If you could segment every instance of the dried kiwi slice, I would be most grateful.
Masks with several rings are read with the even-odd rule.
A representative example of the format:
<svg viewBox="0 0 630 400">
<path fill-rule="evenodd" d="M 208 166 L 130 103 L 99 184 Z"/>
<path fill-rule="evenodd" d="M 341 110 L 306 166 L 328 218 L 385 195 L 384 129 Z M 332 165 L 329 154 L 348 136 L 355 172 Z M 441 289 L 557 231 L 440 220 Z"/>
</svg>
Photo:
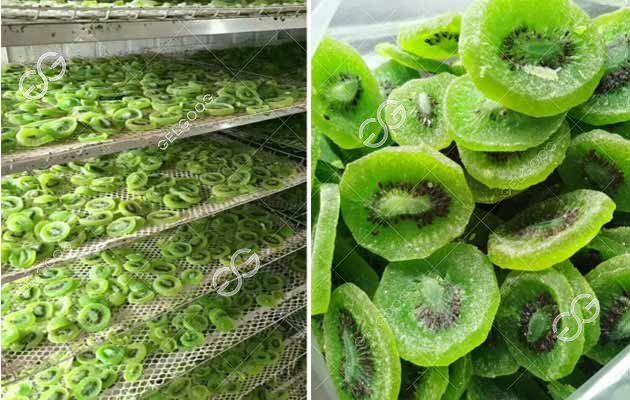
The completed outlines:
<svg viewBox="0 0 630 400">
<path fill-rule="evenodd" d="M 569 188 L 586 188 L 603 191 L 609 195 L 615 202 L 619 211 L 630 211 L 630 140 L 625 139 L 618 135 L 601 130 L 594 130 L 576 136 L 571 143 L 567 152 L 566 159 L 559 169 L 560 176 Z"/>
<path fill-rule="evenodd" d="M 334 252 L 332 277 L 334 286 L 338 286 L 346 282 L 353 283 L 366 293 L 371 298 L 372 298 L 379 284 L 379 276 L 366 261 L 356 250 L 358 246 L 349 238 L 345 238 L 338 234 L 336 238 Z"/>
<path fill-rule="evenodd" d="M 473 196 L 475 203 L 486 204 L 494 204 L 504 200 L 515 196 L 522 191 L 507 189 L 491 188 L 478 181 L 467 173 L 465 173 L 467 182 Z"/>
<path fill-rule="evenodd" d="M 583 272 L 588 272 L 604 261 L 616 256 L 624 254 L 630 254 L 630 226 L 622 226 L 608 229 L 602 229 L 598 235 L 575 255 L 570 260 Z"/>
<path fill-rule="evenodd" d="M 494 101 L 486 98 L 475 86 L 469 75 L 465 75 L 455 79 L 447 89 L 444 101 L 444 114 L 451 134 L 459 146 L 474 151 L 488 151 L 503 152 L 522 151 L 543 144 L 559 129 L 565 117 L 564 113 L 554 116 L 542 118 L 535 118 L 511 110 Z"/>
<path fill-rule="evenodd" d="M 463 356 L 482 343 L 490 331 L 494 317 L 499 305 L 499 289 L 493 267 L 485 255 L 473 246 L 461 243 L 452 243 L 443 247 L 425 259 L 392 263 L 387 266 L 374 298 L 375 305 L 380 309 L 393 331 L 398 343 L 398 348 L 401 358 L 422 366 L 446 366 Z"/>
<path fill-rule="evenodd" d="M 394 335 L 380 312 L 372 303 L 366 294 L 354 285 L 348 283 L 339 287 L 333 292 L 328 312 L 324 317 L 324 328 L 326 359 L 328 370 L 336 387 L 340 400 L 369 399 L 396 400 L 400 389 L 401 379 L 401 368 Z"/>
<path fill-rule="evenodd" d="M 314 315 L 326 312 L 330 300 L 331 282 L 331 270 L 334 252 L 336 231 L 339 215 L 340 198 L 338 185 L 332 184 L 322 184 L 320 187 L 320 209 L 313 230 L 312 267 L 311 294 L 311 313 Z"/>
<path fill-rule="evenodd" d="M 568 259 L 596 236 L 602 226 L 611 220 L 615 206 L 614 202 L 603 193 L 590 190 L 578 190 L 542 201 L 521 212 L 509 221 L 499 227 L 490 235 L 488 243 L 488 255 L 493 263 L 503 268 L 526 270 L 541 270 Z"/>
<path fill-rule="evenodd" d="M 630 255 L 626 254 L 609 259 L 587 274 L 586 279 L 596 294 L 600 304 L 600 323 L 601 333 L 598 344 L 587 353 L 588 357 L 604 365 L 630 343 Z"/>
<path fill-rule="evenodd" d="M 588 15 L 578 6 L 570 0 L 551 0 L 542 2 L 537 0 L 475 0 L 461 19 L 460 53 L 461 59 L 477 88 L 487 97 L 521 113 L 538 117 L 557 115 L 586 101 L 593 93 L 604 71 L 604 46 L 595 26 Z"/>
<path fill-rule="evenodd" d="M 593 125 L 599 126 L 621 122 L 630 121 L 630 67 L 630 8 L 623 8 L 614 12 L 602 15 L 594 20 L 596 26 L 604 40 L 606 48 L 605 72 L 597 87 L 593 96 L 586 102 L 571 110 L 570 115 L 581 121 Z"/>
<path fill-rule="evenodd" d="M 566 277 L 556 269 L 551 268 L 543 271 L 534 272 L 512 271 L 501 286 L 501 305 L 496 317 L 496 323 L 500 333 L 504 336 L 510 352 L 517 362 L 533 374 L 543 380 L 556 380 L 568 375 L 572 372 L 582 353 L 584 345 L 584 333 L 580 325 L 582 316 L 580 307 L 572 309 L 571 304 L 575 296 L 575 292 Z M 560 340 L 557 333 L 565 330 L 574 336 L 567 340 Z M 555 328 L 553 323 L 558 321 Z"/>
<path fill-rule="evenodd" d="M 462 397 L 470 383 L 472 376 L 473 369 L 471 357 L 467 355 L 459 359 L 449 366 L 448 370 L 449 378 L 449 384 L 444 394 L 442 395 L 441 400 L 457 400 Z"/>
<path fill-rule="evenodd" d="M 564 123 L 546 142 L 539 146 L 518 152 L 480 152 L 468 150 L 458 145 L 458 148 L 462 163 L 470 175 L 488 187 L 502 189 L 521 190 L 543 181 L 562 163 L 571 140 L 568 124 Z"/>
<path fill-rule="evenodd" d="M 461 167 L 443 155 L 425 145 L 418 146 L 390 147 L 376 151 L 347 165 L 340 185 L 342 214 L 357 243 L 371 251 L 391 261 L 406 260 L 425 257 L 463 233 L 474 206 L 471 193 L 466 183 Z"/>
<path fill-rule="evenodd" d="M 488 336 L 482 345 L 474 349 L 471 354 L 474 375 L 489 378 L 494 378 L 500 376 L 512 375 L 518 371 L 519 365 L 509 351 L 504 337 L 494 325 L 493 326 Z"/>
<path fill-rule="evenodd" d="M 450 72 L 450 67 L 446 64 L 440 61 L 430 59 L 418 56 L 408 52 L 390 43 L 380 43 L 376 45 L 375 50 L 379 55 L 390 58 L 398 63 L 413 69 L 423 72 L 428 72 L 437 74 L 444 72 Z"/>
<path fill-rule="evenodd" d="M 372 76 L 371 72 L 357 51 L 348 45 L 330 38 L 324 38 L 317 49 L 312 60 L 312 111 L 313 125 L 337 144 L 340 148 L 359 148 L 364 146 L 363 141 L 372 135 L 380 133 L 380 125 L 375 123 L 366 125 L 365 129 L 373 132 L 366 132 L 360 137 L 361 125 L 367 120 L 375 117 L 379 106 L 383 100 L 377 80 Z"/>
<path fill-rule="evenodd" d="M 443 73 L 429 78 L 411 80 L 391 92 L 385 108 L 385 121 L 389 127 L 393 140 L 400 145 L 415 145 L 425 143 L 438 150 L 446 148 L 452 141 L 448 134 L 443 112 L 442 103 L 446 89 L 455 76 L 447 73 Z"/>
<path fill-rule="evenodd" d="M 431 59 L 447 59 L 458 55 L 458 46 L 461 22 L 461 15 L 458 13 L 447 13 L 425 20 L 411 24 L 406 25 L 401 28 L 398 35 L 397 42 L 402 49 L 415 55 Z"/>
<path fill-rule="evenodd" d="M 418 71 L 405 66 L 393 60 L 390 60 L 385 62 L 375 69 L 373 70 L 373 74 L 377 80 L 381 89 L 381 93 L 385 99 L 387 98 L 393 89 L 397 88 L 410 80 L 420 78 Z"/>
<path fill-rule="evenodd" d="M 441 400 L 449 384 L 449 370 L 445 367 L 431 367 L 427 368 L 417 366 L 411 363 L 402 361 L 401 389 L 398 400 Z"/>
</svg>

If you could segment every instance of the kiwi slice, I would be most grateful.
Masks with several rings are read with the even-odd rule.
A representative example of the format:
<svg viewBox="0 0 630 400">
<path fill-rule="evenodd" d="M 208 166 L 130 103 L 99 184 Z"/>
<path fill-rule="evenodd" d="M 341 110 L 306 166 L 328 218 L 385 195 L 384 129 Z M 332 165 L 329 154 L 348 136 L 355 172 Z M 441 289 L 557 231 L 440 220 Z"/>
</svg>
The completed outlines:
<svg viewBox="0 0 630 400">
<path fill-rule="evenodd" d="M 564 113 L 550 117 L 536 118 L 513 111 L 496 102 L 485 97 L 476 87 L 469 75 L 465 75 L 456 78 L 447 89 L 444 101 L 445 116 L 451 134 L 460 147 L 475 151 L 506 152 L 523 151 L 540 145 L 547 141 L 560 127 L 565 117 Z"/>
<path fill-rule="evenodd" d="M 317 217 L 317 221 L 313 228 L 312 266 L 311 301 L 311 313 L 314 315 L 326 312 L 330 300 L 331 282 L 331 269 L 334 252 L 334 248 L 337 224 L 339 217 L 339 187 L 334 184 L 322 184 L 320 187 L 320 209 Z"/>
<path fill-rule="evenodd" d="M 549 394 L 553 400 L 565 400 L 569 398 L 576 390 L 573 386 L 555 381 L 547 383 L 547 390 Z"/>
<path fill-rule="evenodd" d="M 526 400 L 550 400 L 549 396 L 531 376 L 525 373 L 519 373 L 519 374 L 491 379 L 476 377 L 473 378 L 466 394 L 466 400 Z"/>
<path fill-rule="evenodd" d="M 616 256 L 624 254 L 630 254 L 630 226 L 622 226 L 608 229 L 602 229 L 598 235 L 575 255 L 571 260 L 579 267 L 581 271 L 590 271 L 602 262 Z"/>
<path fill-rule="evenodd" d="M 486 253 L 487 244 L 489 235 L 499 226 L 505 222 L 495 215 L 480 208 L 475 208 L 464 233 L 460 239 L 467 243 L 474 245 Z"/>
<path fill-rule="evenodd" d="M 543 181 L 562 163 L 571 141 L 569 126 L 564 122 L 559 129 L 542 145 L 519 152 L 480 152 L 468 150 L 458 145 L 458 149 L 462 162 L 468 173 L 480 182 L 489 187 L 502 189 L 521 190 Z"/>
<path fill-rule="evenodd" d="M 500 376 L 512 375 L 518 371 L 519 365 L 509 351 L 504 337 L 494 324 L 488 336 L 482 345 L 474 349 L 471 354 L 474 375 L 489 378 L 494 378 Z"/>
<path fill-rule="evenodd" d="M 442 395 L 441 400 L 457 400 L 461 398 L 469 385 L 472 378 L 473 367 L 470 355 L 466 355 L 456 361 L 448 367 L 449 380 L 449 384 L 444 394 Z"/>
<path fill-rule="evenodd" d="M 452 141 L 448 134 L 445 120 L 443 115 L 442 100 L 447 87 L 456 76 L 447 73 L 443 73 L 428 78 L 411 80 L 391 92 L 385 108 L 385 121 L 390 129 L 393 140 L 400 145 L 414 145 L 425 143 L 438 150 L 446 148 Z"/>
<path fill-rule="evenodd" d="M 558 115 L 588 100 L 593 93 L 604 71 L 605 47 L 593 21 L 580 7 L 570 0 L 475 0 L 468 8 L 462 19 L 459 51 L 461 59 L 477 88 L 488 98 L 524 114 L 539 117 Z"/>
<path fill-rule="evenodd" d="M 425 259 L 392 263 L 386 268 L 374 298 L 375 303 L 389 323 L 398 342 L 398 348 L 401 358 L 421 366 L 447 366 L 481 344 L 489 333 L 499 302 L 499 289 L 492 265 L 484 254 L 473 246 L 461 243 L 451 243 L 441 248 Z"/>
<path fill-rule="evenodd" d="M 353 284 L 347 283 L 334 290 L 328 311 L 324 317 L 324 333 L 327 368 L 337 389 L 340 400 L 370 399 L 389 400 L 396 400 L 400 389 L 401 379 L 401 368 L 395 339 L 390 328 L 380 312 L 372 303 L 366 294 Z"/>
<path fill-rule="evenodd" d="M 576 136 L 572 141 L 567 152 L 566 159 L 559 169 L 560 176 L 569 188 L 588 188 L 603 191 L 613 198 L 619 211 L 630 211 L 630 140 L 625 139 L 618 135 L 601 130 L 595 130 Z"/>
<path fill-rule="evenodd" d="M 404 26 L 400 29 L 397 40 L 398 46 L 404 50 L 415 55 L 431 59 L 446 59 L 457 56 L 461 22 L 461 15 L 458 13 L 447 13 L 423 21 L 410 24 Z"/>
<path fill-rule="evenodd" d="M 605 72 L 598 85 L 593 96 L 586 102 L 571 110 L 571 115 L 577 119 L 592 125 L 598 126 L 617 123 L 626 121 L 630 121 L 630 69 L 630 8 L 623 8 L 614 12 L 602 15 L 594 20 L 596 26 L 604 40 L 606 48 Z"/>
<path fill-rule="evenodd" d="M 571 192 L 542 201 L 526 209 L 498 228 L 490 235 L 488 243 L 488 255 L 493 263 L 503 268 L 523 270 L 541 270 L 568 259 L 596 236 L 602 226 L 612 219 L 615 203 L 602 192 L 583 189 Z"/>
<path fill-rule="evenodd" d="M 408 81 L 413 79 L 417 79 L 421 76 L 418 71 L 403 65 L 393 60 L 388 60 L 372 71 L 377 80 L 381 89 L 381 93 L 385 99 L 388 97 L 392 90 L 402 85 Z"/>
<path fill-rule="evenodd" d="M 379 84 L 357 51 L 346 44 L 327 37 L 322 40 L 312 59 L 312 122 L 314 126 L 336 143 L 339 147 L 348 149 L 364 147 L 364 140 L 380 133 L 380 125 L 376 123 L 365 125 L 362 137 L 360 137 L 361 126 L 366 120 L 376 117 L 377 110 L 383 99 L 380 92 Z"/>
<path fill-rule="evenodd" d="M 504 337 L 509 350 L 518 363 L 534 375 L 544 380 L 556 380 L 571 374 L 581 355 L 584 347 L 584 333 L 580 325 L 583 319 L 580 308 L 570 308 L 576 293 L 570 283 L 562 273 L 552 267 L 543 271 L 534 272 L 512 271 L 501 286 L 501 305 L 496 316 L 497 328 Z M 559 340 L 558 333 L 566 330 L 572 336 L 570 340 Z M 564 314 L 577 317 L 562 317 Z M 553 324 L 558 321 L 555 330 Z"/>
<path fill-rule="evenodd" d="M 371 298 L 372 298 L 379 284 L 379 277 L 369 264 L 354 250 L 357 246 L 351 239 L 343 237 L 338 234 L 335 243 L 332 278 L 334 286 L 338 286 L 346 282 L 353 283 L 366 293 Z"/>
<path fill-rule="evenodd" d="M 630 342 L 630 254 L 624 254 L 607 260 L 586 275 L 588 282 L 596 294 L 600 304 L 600 324 L 601 334 L 597 345 L 587 353 L 588 357 L 604 365 L 626 347 Z"/>
<path fill-rule="evenodd" d="M 438 400 L 442 399 L 449 385 L 449 369 L 446 367 L 420 367 L 408 362 L 403 361 L 402 366 L 401 389 L 397 400 Z"/>
<path fill-rule="evenodd" d="M 522 192 L 519 190 L 491 188 L 480 182 L 465 172 L 466 179 L 473 196 L 475 203 L 484 204 L 494 204 L 515 196 Z"/>
<path fill-rule="evenodd" d="M 401 49 L 395 45 L 390 43 L 380 43 L 375 46 L 376 53 L 382 56 L 387 57 L 405 66 L 421 72 L 428 72 L 436 74 L 444 72 L 450 72 L 450 66 L 440 61 L 430 59 L 418 56 Z"/>
</svg>

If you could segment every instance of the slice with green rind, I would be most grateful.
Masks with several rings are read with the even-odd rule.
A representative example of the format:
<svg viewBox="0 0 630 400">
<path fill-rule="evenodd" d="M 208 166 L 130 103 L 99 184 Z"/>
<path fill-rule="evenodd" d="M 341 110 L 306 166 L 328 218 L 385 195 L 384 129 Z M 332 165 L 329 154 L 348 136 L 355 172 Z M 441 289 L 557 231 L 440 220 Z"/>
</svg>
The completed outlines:
<svg viewBox="0 0 630 400">
<path fill-rule="evenodd" d="M 503 268 L 522 270 L 541 270 L 568 259 L 597 235 L 602 226 L 611 220 L 616 205 L 605 193 L 589 190 L 577 190 L 542 201 L 521 212 L 504 224 L 499 227 L 490 235 L 488 245 L 488 255 L 493 263 Z"/>
<path fill-rule="evenodd" d="M 340 184 L 342 213 L 344 220 L 357 243 L 374 253 L 391 261 L 405 260 L 425 257 L 463 233 L 474 206 L 471 194 L 460 166 L 427 145 L 391 147 L 376 151 L 347 165 Z"/>
<path fill-rule="evenodd" d="M 456 76 L 447 73 L 443 73 L 427 78 L 410 80 L 400 87 L 392 91 L 387 101 L 385 109 L 385 121 L 388 126 L 393 140 L 400 145 L 415 145 L 425 143 L 438 150 L 445 148 L 453 141 L 448 134 L 442 105 L 445 91 L 449 84 Z"/>
<path fill-rule="evenodd" d="M 569 188 L 586 188 L 604 191 L 616 202 L 618 211 L 630 211 L 630 141 L 618 135 L 601 130 L 594 130 L 576 136 L 572 141 L 567 152 L 566 159 L 560 167 L 559 172 L 563 180 Z"/>
<path fill-rule="evenodd" d="M 322 184 L 320 187 L 320 209 L 313 230 L 312 265 L 311 294 L 311 314 L 315 315 L 326 312 L 330 299 L 330 294 L 332 283 L 331 272 L 337 224 L 339 219 L 339 206 L 340 202 L 339 189 L 338 185 L 332 184 Z"/>
<path fill-rule="evenodd" d="M 449 65 L 439 61 L 421 57 L 405 51 L 390 43 L 378 43 L 375 48 L 376 53 L 382 56 L 391 58 L 398 63 L 421 72 L 428 72 L 437 74 L 444 72 L 450 72 L 450 68 Z"/>
<path fill-rule="evenodd" d="M 534 375 L 543 380 L 557 380 L 570 374 L 575 367 L 582 353 L 584 345 L 584 335 L 581 329 L 582 310 L 571 306 L 576 293 L 564 275 L 556 269 L 551 268 L 543 271 L 530 272 L 512 271 L 501 286 L 501 305 L 496 317 L 497 328 L 504 337 L 509 350 L 518 363 Z M 558 336 L 565 331 L 572 337 L 561 340 Z"/>
<path fill-rule="evenodd" d="M 458 145 L 458 148 L 463 165 L 471 176 L 488 187 L 502 189 L 521 190 L 543 181 L 561 164 L 565 157 L 565 153 L 571 142 L 570 132 L 567 124 L 563 123 L 559 129 L 542 145 L 520 152 L 480 152 L 468 150 Z"/>
<path fill-rule="evenodd" d="M 504 337 L 494 325 L 490 333 L 482 345 L 474 349 L 471 354 L 474 375 L 489 378 L 511 375 L 517 372 L 520 366 L 519 365 L 509 351 Z"/>
<path fill-rule="evenodd" d="M 475 151 L 496 151 L 500 152 L 521 151 L 541 145 L 549 139 L 560 127 L 565 117 L 564 113 L 555 116 L 540 118 L 533 117 L 510 110 L 495 102 L 486 98 L 475 86 L 469 75 L 465 75 L 454 79 L 446 91 L 444 102 L 444 114 L 449 126 L 449 130 L 459 147 Z"/>
<path fill-rule="evenodd" d="M 484 341 L 490 330 L 494 316 L 499 305 L 499 291 L 493 267 L 485 255 L 473 246 L 461 243 L 450 243 L 424 259 L 392 263 L 387 266 L 373 300 L 388 322 L 398 342 L 398 348 L 401 358 L 421 366 L 447 366 L 468 353 Z"/>
<path fill-rule="evenodd" d="M 586 279 L 596 294 L 600 304 L 600 323 L 601 333 L 598 344 L 587 353 L 588 357 L 604 365 L 627 346 L 630 342 L 630 254 L 625 254 L 610 259 L 602 263 L 586 275 Z"/>
<path fill-rule="evenodd" d="M 469 385 L 472 378 L 473 367 L 470 355 L 466 355 L 449 366 L 449 384 L 445 393 L 442 395 L 441 400 L 457 400 L 461 398 Z"/>
<path fill-rule="evenodd" d="M 326 359 L 327 366 L 337 390 L 340 400 L 353 400 L 359 398 L 367 398 L 387 400 L 396 400 L 400 389 L 401 379 L 401 367 L 395 339 L 391 330 L 381 313 L 372 303 L 365 293 L 352 284 L 345 284 L 334 290 L 328 312 L 324 317 L 324 328 Z"/>
<path fill-rule="evenodd" d="M 622 226 L 608 229 L 602 229 L 599 234 L 576 255 L 576 259 L 583 262 L 585 265 L 578 263 L 577 265 L 585 268 L 594 267 L 604 261 L 616 256 L 624 254 L 630 254 L 630 226 Z"/>
<path fill-rule="evenodd" d="M 417 79 L 421 76 L 418 71 L 405 66 L 393 60 L 388 60 L 373 70 L 373 73 L 379 83 L 383 97 L 387 98 L 392 91 L 412 79 Z"/>
<path fill-rule="evenodd" d="M 406 24 L 400 28 L 397 39 L 398 46 L 403 50 L 421 57 L 440 60 L 458 56 L 458 45 L 461 22 L 461 14 L 457 13 L 447 13 L 438 16 L 417 22 Z"/>
<path fill-rule="evenodd" d="M 473 196 L 475 203 L 486 204 L 495 204 L 497 203 L 515 196 L 523 191 L 517 190 L 505 189 L 491 188 L 485 185 L 466 173 L 466 179 Z"/>
</svg>

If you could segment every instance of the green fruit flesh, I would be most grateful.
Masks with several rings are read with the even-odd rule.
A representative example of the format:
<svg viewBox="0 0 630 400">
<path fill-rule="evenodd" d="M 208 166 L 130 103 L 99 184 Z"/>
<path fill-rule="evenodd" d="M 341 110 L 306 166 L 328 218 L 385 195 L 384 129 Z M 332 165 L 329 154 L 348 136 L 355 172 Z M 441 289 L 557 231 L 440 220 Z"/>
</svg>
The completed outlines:
<svg viewBox="0 0 630 400">
<path fill-rule="evenodd" d="M 390 60 L 385 62 L 375 69 L 374 68 L 373 73 L 379 83 L 383 97 L 386 98 L 390 95 L 391 91 L 401 86 L 409 80 L 418 79 L 420 76 L 417 70 L 402 65 L 393 60 Z"/>
<path fill-rule="evenodd" d="M 504 337 L 497 329 L 494 325 L 491 331 L 482 345 L 474 349 L 471 354 L 474 375 L 487 378 L 493 378 L 503 376 L 512 375 L 518 371 L 519 365 L 509 351 Z"/>
<path fill-rule="evenodd" d="M 461 15 L 457 13 L 448 13 L 422 21 L 404 26 L 400 29 L 397 40 L 399 46 L 404 50 L 418 56 L 433 59 L 447 59 L 457 55 L 461 21 Z"/>
<path fill-rule="evenodd" d="M 376 45 L 375 50 L 380 56 L 388 57 L 402 65 L 421 72 L 439 73 L 446 72 L 450 72 L 450 67 L 446 64 L 442 62 L 418 56 L 401 49 L 390 43 L 381 43 Z"/>
</svg>

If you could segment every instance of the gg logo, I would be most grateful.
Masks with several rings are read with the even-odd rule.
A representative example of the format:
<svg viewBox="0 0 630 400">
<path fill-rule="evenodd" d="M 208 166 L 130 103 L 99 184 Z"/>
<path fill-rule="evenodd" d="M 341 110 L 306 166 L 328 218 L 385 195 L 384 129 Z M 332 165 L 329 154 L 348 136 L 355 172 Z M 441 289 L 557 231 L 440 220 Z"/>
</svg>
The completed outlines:
<svg viewBox="0 0 630 400">
<path fill-rule="evenodd" d="M 19 84 L 19 91 L 22 92 L 23 96 L 31 100 L 37 100 L 42 98 L 46 93 L 48 89 L 48 83 L 56 81 L 60 79 L 64 76 L 66 69 L 66 63 L 64 58 L 56 52 L 46 52 L 40 56 L 37 62 L 36 70 L 30 70 L 26 72 L 20 77 Z M 55 75 L 50 77 L 45 74 L 42 70 L 42 67 L 44 60 L 49 57 L 57 57 L 55 61 L 49 66 L 52 68 L 56 68 L 61 65 L 61 71 Z M 24 88 L 25 80 L 34 75 L 38 75 L 42 79 L 43 84 L 40 92 L 33 94 L 37 90 L 36 86 L 31 84 L 28 88 Z"/>
<path fill-rule="evenodd" d="M 600 306 L 598 301 L 594 296 L 584 293 L 577 296 L 571 301 L 570 312 L 566 311 L 561 313 L 554 319 L 552 327 L 554 333 L 556 333 L 558 339 L 565 342 L 569 342 L 575 340 L 583 332 L 583 324 L 593 322 L 598 317 L 600 310 Z M 578 327 L 577 331 L 573 335 L 569 336 L 569 329 L 566 327 L 558 334 L 558 324 L 564 317 L 570 317 L 574 319 Z M 578 316 L 577 314 L 576 307 L 578 307 L 578 302 L 583 299 L 587 299 L 589 301 L 583 309 L 590 311 L 594 309 L 591 316 L 585 319 Z"/>
<path fill-rule="evenodd" d="M 364 132 L 367 126 L 373 123 L 378 123 L 383 131 L 383 135 L 379 141 L 375 143 L 373 142 L 379 136 L 373 132 L 362 142 L 365 146 L 373 148 L 378 148 L 385 144 L 389 136 L 389 129 L 391 128 L 395 129 L 403 125 L 406 119 L 406 111 L 404 107 L 400 102 L 392 100 L 386 100 L 385 102 L 381 103 L 377 111 L 376 118 L 370 118 L 366 120 L 360 125 L 359 132 L 359 138 L 363 139 L 365 135 Z M 392 113 L 393 119 L 392 123 L 388 126 L 383 119 L 382 115 L 385 107 L 390 104 L 396 106 Z"/>
<path fill-rule="evenodd" d="M 228 288 L 233 281 L 231 280 L 227 280 L 217 288 L 217 293 L 220 295 L 226 297 L 230 297 L 238 293 L 242 287 L 243 279 L 253 277 L 257 273 L 261 266 L 259 257 L 255 252 L 249 256 L 241 266 L 241 268 L 250 266 L 255 263 L 255 267 L 250 270 L 247 268 L 248 272 L 241 274 L 236 267 L 236 259 L 243 254 L 247 254 L 253 251 L 247 248 L 236 250 L 236 252 L 231 257 L 230 262 L 230 266 L 225 266 L 217 270 L 213 276 L 212 281 L 212 286 L 217 287 L 219 278 L 220 277 L 225 274 L 231 273 L 236 276 L 236 285 L 232 290 L 228 290 Z"/>
</svg>

